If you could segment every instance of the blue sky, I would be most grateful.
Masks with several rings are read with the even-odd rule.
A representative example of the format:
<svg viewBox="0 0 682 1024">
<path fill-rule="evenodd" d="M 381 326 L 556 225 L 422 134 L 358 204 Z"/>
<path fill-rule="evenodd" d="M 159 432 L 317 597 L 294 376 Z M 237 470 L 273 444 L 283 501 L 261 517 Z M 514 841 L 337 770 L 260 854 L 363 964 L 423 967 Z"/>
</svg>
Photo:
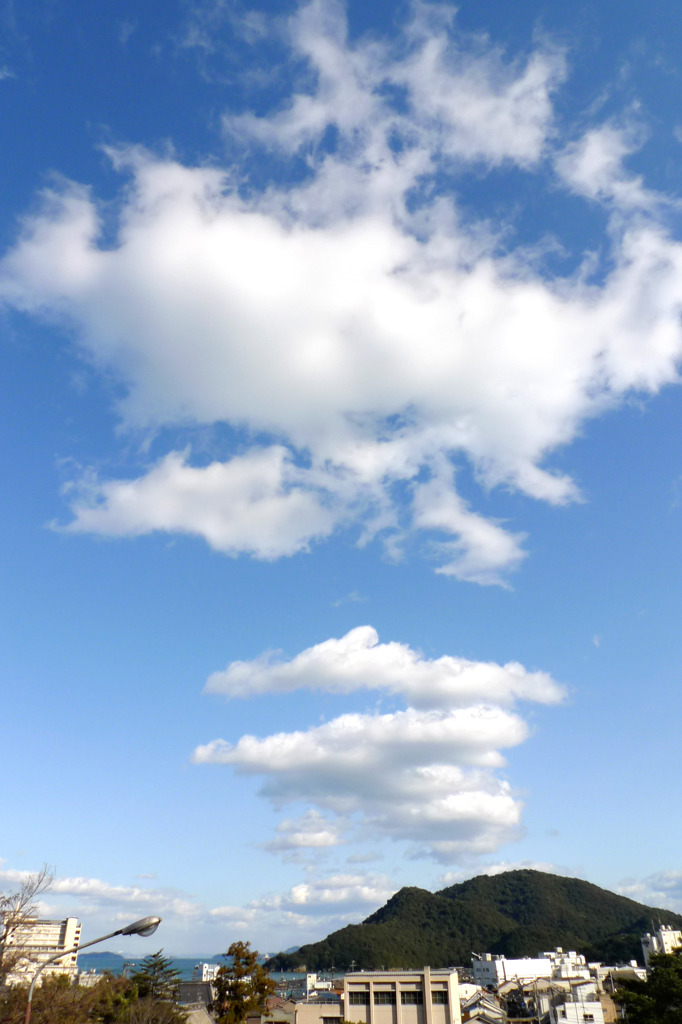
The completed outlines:
<svg viewBox="0 0 682 1024">
<path fill-rule="evenodd" d="M 0 209 L 2 516 L 3 835 L 0 880 L 5 889 L 46 861 L 57 875 L 43 911 L 80 916 L 90 935 L 152 911 L 164 915 L 163 931 L 146 944 L 180 954 L 216 953 L 238 938 L 270 951 L 302 943 L 369 914 L 405 883 L 433 889 L 484 871 L 530 865 L 584 878 L 650 903 L 682 910 L 678 807 L 682 474 L 678 367 L 682 353 L 680 17 L 676 4 L 396 4 L 177 2 L 96 5 L 69 0 L 1 2 L 0 109 L 5 154 Z"/>
</svg>

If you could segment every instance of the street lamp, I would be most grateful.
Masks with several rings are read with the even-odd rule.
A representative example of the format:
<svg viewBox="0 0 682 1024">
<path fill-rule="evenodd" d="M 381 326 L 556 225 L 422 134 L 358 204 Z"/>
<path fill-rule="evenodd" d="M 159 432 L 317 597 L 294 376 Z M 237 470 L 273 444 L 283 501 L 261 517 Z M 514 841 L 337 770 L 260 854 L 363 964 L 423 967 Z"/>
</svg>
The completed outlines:
<svg viewBox="0 0 682 1024">
<path fill-rule="evenodd" d="M 60 952 L 51 956 L 41 963 L 34 975 L 29 988 L 25 1017 L 25 1024 L 30 1024 L 33 994 L 36 983 L 44 968 L 53 962 L 71 954 L 76 953 L 85 948 L 119 935 L 131 935 L 136 934 L 147 937 L 153 934 L 156 930 L 161 921 L 161 917 L 151 916 L 139 920 L 122 928 L 91 941 Z"/>
</svg>

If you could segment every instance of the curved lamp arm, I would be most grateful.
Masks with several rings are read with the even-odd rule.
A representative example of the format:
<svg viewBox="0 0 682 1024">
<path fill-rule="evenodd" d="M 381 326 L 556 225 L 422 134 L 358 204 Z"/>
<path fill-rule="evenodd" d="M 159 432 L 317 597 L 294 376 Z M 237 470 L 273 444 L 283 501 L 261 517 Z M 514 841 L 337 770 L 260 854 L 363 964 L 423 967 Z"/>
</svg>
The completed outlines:
<svg viewBox="0 0 682 1024">
<path fill-rule="evenodd" d="M 68 950 L 61 951 L 49 957 L 40 964 L 34 975 L 29 988 L 24 1024 L 30 1024 L 33 993 L 38 979 L 45 968 L 51 963 L 78 952 L 83 949 L 116 936 L 120 935 L 139 934 L 143 936 L 148 936 L 154 933 L 161 921 L 161 917 L 146 917 L 131 924 L 86 943 L 77 945 Z"/>
</svg>

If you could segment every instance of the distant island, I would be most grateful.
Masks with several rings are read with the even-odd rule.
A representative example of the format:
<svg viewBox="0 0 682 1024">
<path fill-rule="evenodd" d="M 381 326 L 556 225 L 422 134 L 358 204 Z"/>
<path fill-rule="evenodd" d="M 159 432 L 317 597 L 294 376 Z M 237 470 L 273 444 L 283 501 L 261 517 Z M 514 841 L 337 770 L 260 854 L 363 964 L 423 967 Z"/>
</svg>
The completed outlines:
<svg viewBox="0 0 682 1024">
<path fill-rule="evenodd" d="M 582 880 L 526 869 L 476 877 L 434 893 L 417 887 L 403 887 L 382 907 L 360 924 L 346 926 L 318 942 L 272 956 L 267 965 L 270 971 L 349 969 L 386 969 L 470 965 L 472 953 L 497 953 L 512 957 L 535 956 L 558 946 L 584 954 L 590 962 L 623 963 L 642 958 L 640 936 L 660 923 L 682 929 L 682 916 L 667 910 L 649 907 Z"/>
</svg>

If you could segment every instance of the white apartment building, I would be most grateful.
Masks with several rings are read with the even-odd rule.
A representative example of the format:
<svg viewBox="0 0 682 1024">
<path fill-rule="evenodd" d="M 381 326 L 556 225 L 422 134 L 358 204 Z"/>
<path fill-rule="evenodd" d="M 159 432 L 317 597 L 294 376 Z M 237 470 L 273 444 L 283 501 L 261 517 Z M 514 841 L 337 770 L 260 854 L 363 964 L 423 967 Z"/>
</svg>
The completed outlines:
<svg viewBox="0 0 682 1024">
<path fill-rule="evenodd" d="M 461 1024 L 458 976 L 456 971 L 451 969 L 432 969 L 426 967 L 421 970 L 362 972 L 346 974 L 344 978 L 343 1005 L 343 1017 L 351 1024 Z"/>
<path fill-rule="evenodd" d="M 332 980 L 323 980 L 319 978 L 317 973 L 306 973 L 306 994 L 310 995 L 311 993 L 328 991 L 332 990 Z"/>
<path fill-rule="evenodd" d="M 553 951 L 544 952 L 541 957 L 548 959 L 552 965 L 552 978 L 556 980 L 582 978 L 588 980 L 591 976 L 590 967 L 587 963 L 585 957 L 575 951 L 564 951 L 562 947 L 558 947 Z"/>
<path fill-rule="evenodd" d="M 660 925 L 658 929 L 653 934 L 647 933 L 641 938 L 641 942 L 643 951 L 646 969 L 649 970 L 649 960 L 652 954 L 670 954 L 677 948 L 682 946 L 682 932 L 667 925 Z"/>
<path fill-rule="evenodd" d="M 80 943 L 81 923 L 75 918 L 70 917 L 64 920 L 28 919 L 15 926 L 5 941 L 5 948 L 9 956 L 17 958 L 12 970 L 8 977 L 8 984 L 24 983 L 30 980 L 38 967 L 56 953 L 73 949 Z M 66 974 L 75 981 L 77 974 L 77 953 L 72 953 L 57 960 L 46 968 L 42 975 L 55 975 Z"/>
<path fill-rule="evenodd" d="M 193 973 L 192 980 L 196 982 L 213 982 L 216 978 L 221 966 L 220 964 L 203 962 L 195 965 L 193 969 Z"/>
<path fill-rule="evenodd" d="M 573 951 L 565 951 L 560 946 L 554 950 L 539 953 L 537 958 L 507 959 L 502 955 L 485 954 L 472 958 L 472 969 L 475 983 L 481 987 L 497 989 L 508 981 L 529 982 L 544 979 L 560 980 L 591 979 L 592 972 L 584 956 Z"/>
<path fill-rule="evenodd" d="M 472 970 L 475 983 L 484 988 L 491 988 L 496 989 L 507 981 L 530 981 L 541 978 L 552 978 L 553 962 L 545 955 L 537 958 L 507 959 L 502 955 L 495 955 L 487 953 L 472 960 Z"/>
<path fill-rule="evenodd" d="M 578 1002 L 563 1003 L 555 1007 L 550 1008 L 550 1024 L 604 1024 L 604 1013 L 600 1001 Z"/>
</svg>

